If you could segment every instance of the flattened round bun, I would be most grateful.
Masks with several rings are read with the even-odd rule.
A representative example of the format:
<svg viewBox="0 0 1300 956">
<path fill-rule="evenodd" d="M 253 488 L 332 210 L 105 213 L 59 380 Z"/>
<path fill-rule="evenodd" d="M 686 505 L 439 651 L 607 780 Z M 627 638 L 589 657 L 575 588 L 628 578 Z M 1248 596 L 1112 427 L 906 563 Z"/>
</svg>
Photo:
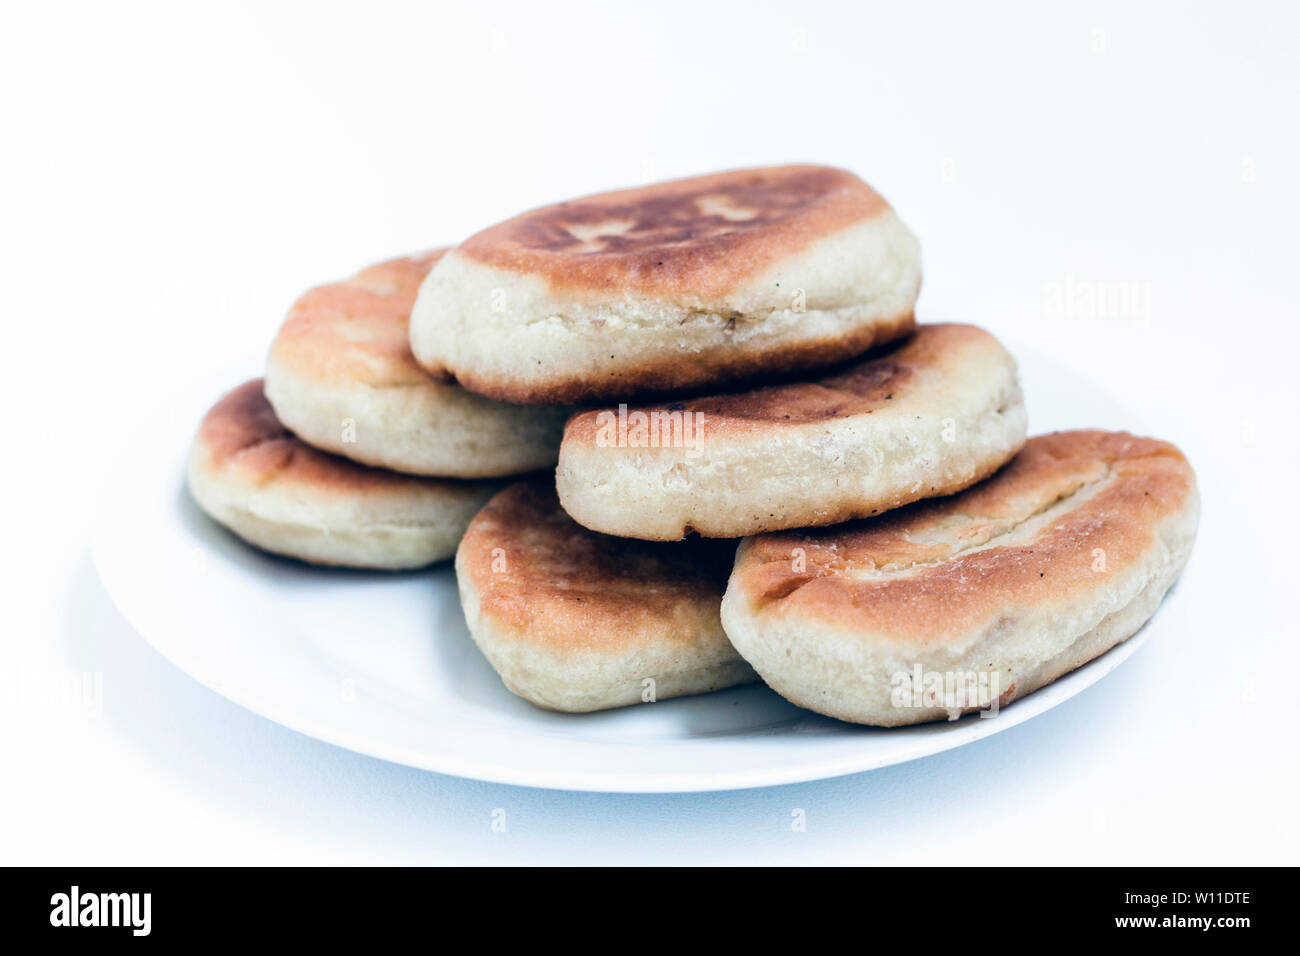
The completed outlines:
<svg viewBox="0 0 1300 956">
<path fill-rule="evenodd" d="M 559 508 L 549 477 L 513 484 L 494 497 L 472 522 L 457 552 L 456 567 L 462 604 L 473 639 L 511 691 L 541 707 L 558 711 L 585 712 L 711 691 L 756 680 L 753 670 L 736 654 L 721 627 L 719 607 L 735 550 L 733 543 L 696 541 L 675 545 L 651 544 L 597 535 L 578 526 Z"/>
<path fill-rule="evenodd" d="M 731 641 L 771 687 L 797 705 L 848 721 L 881 726 L 917 723 L 1008 704 L 1089 661 L 1136 632 L 1153 613 L 1187 561 L 1197 527 L 1198 501 L 1194 475 L 1184 456 L 1171 444 L 1121 433 L 1074 431 L 1034 437 L 1001 473 L 957 496 L 913 505 L 874 519 L 829 529 L 764 535 L 742 541 L 723 605 L 723 621 Z M 953 681 L 953 693 L 938 694 L 931 675 Z"/>
<path fill-rule="evenodd" d="M 281 421 L 309 444 L 358 461 L 411 474 L 471 478 L 518 474 L 553 465 L 568 408 L 527 408 L 493 401 L 469 392 L 446 379 L 436 379 L 417 364 L 409 349 L 408 318 L 419 285 L 444 251 L 440 250 L 370 266 L 350 279 L 312 289 L 296 301 L 272 345 L 267 363 L 265 392 Z"/>
<path fill-rule="evenodd" d="M 691 530 L 710 537 L 736 537 L 772 530 L 825 525 L 874 514 L 923 498 L 953 493 L 993 473 L 1024 444 L 1027 425 L 1015 362 L 992 335 L 971 325 L 919 325 L 914 335 L 821 378 L 628 410 L 614 408 L 582 412 L 567 424 L 556 481 L 562 506 L 581 524 L 603 533 L 654 540 L 678 540 Z"/>
<path fill-rule="evenodd" d="M 847 359 L 910 330 L 920 281 L 920 245 L 882 198 L 853 173 L 822 166 L 787 166 L 720 173 L 597 195 L 534 210 L 474 235 L 445 256 L 423 284 L 411 318 L 411 345 L 419 363 L 436 372 L 449 371 L 465 387 L 492 398 L 528 404 L 571 402 L 706 387 L 766 374 L 800 371 Z"/>
<path fill-rule="evenodd" d="M 262 380 L 252 380 L 228 393 L 208 413 L 199 427 L 189 458 L 188 481 L 192 496 L 207 514 L 246 541 L 262 549 L 317 564 L 394 570 L 420 567 L 451 556 L 473 514 L 501 487 L 501 482 L 444 480 L 409 476 L 361 465 L 317 450 L 297 439 L 281 424 L 263 394 Z"/>
</svg>

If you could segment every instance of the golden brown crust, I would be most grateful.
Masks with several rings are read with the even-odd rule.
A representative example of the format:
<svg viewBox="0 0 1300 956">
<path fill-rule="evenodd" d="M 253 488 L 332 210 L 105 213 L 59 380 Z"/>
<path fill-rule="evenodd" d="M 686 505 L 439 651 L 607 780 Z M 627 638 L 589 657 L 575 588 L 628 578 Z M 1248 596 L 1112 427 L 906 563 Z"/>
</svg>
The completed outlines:
<svg viewBox="0 0 1300 956">
<path fill-rule="evenodd" d="M 910 397 L 909 389 L 928 372 L 946 373 L 960 364 L 967 349 L 1000 348 L 995 339 L 978 327 L 959 324 L 927 324 L 918 326 L 909 338 L 875 349 L 847 367 L 842 366 L 813 379 L 641 406 L 637 410 L 665 416 L 678 412 L 704 416 L 704 437 L 760 431 L 871 414 Z M 573 416 L 565 428 L 565 442 L 597 443 L 601 410 L 592 410 Z"/>
<path fill-rule="evenodd" d="M 210 470 L 232 472 L 258 486 L 275 480 L 309 487 L 312 491 L 344 495 L 421 489 L 429 485 L 429 479 L 420 479 L 362 465 L 314 449 L 297 438 L 282 425 L 264 396 L 262 379 L 254 379 L 236 388 L 219 400 L 202 420 L 196 440 Z"/>
<path fill-rule="evenodd" d="M 561 510 L 550 475 L 511 485 L 492 498 L 471 523 L 458 552 L 458 571 L 470 579 L 479 596 L 481 613 L 520 640 L 560 650 L 612 650 L 634 642 L 637 636 L 654 635 L 656 640 L 689 644 L 717 627 L 717 614 L 735 552 L 735 542 L 702 541 L 662 544 L 610 537 L 583 529 Z"/>
<path fill-rule="evenodd" d="M 1180 451 L 1169 443 L 1120 433 L 1077 430 L 1035 437 L 999 474 L 958 495 L 908 506 L 878 518 L 823 530 L 766 534 L 745 541 L 730 584 L 745 596 L 754 614 L 821 621 L 847 633 L 871 634 L 923 646 L 992 626 L 1007 607 L 1049 605 L 1098 587 L 1099 575 L 1121 571 L 1139 560 L 1154 543 L 1160 524 L 1185 509 L 1195 492 L 1193 471 Z"/>
<path fill-rule="evenodd" d="M 310 289 L 293 304 L 272 346 L 272 357 L 310 379 L 388 387 L 428 383 L 431 374 L 439 381 L 450 381 L 450 377 L 440 370 L 427 371 L 416 361 L 410 350 L 409 317 L 421 283 L 446 250 L 439 249 L 374 264 L 348 279 Z"/>
<path fill-rule="evenodd" d="M 827 235 L 884 214 L 890 207 L 867 184 L 848 171 L 822 166 L 804 165 L 730 171 L 595 195 L 533 210 L 476 234 L 457 247 L 458 253 L 489 266 L 539 276 L 554 289 L 583 294 L 637 294 L 669 299 L 721 297 Z"/>
</svg>

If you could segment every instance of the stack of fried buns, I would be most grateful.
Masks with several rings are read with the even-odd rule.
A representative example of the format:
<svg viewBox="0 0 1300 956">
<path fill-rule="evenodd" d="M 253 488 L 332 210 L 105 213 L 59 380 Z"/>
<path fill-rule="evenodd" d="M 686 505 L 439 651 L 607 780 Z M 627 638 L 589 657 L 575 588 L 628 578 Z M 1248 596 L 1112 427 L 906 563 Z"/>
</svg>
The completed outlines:
<svg viewBox="0 0 1300 956">
<path fill-rule="evenodd" d="M 919 243 L 883 198 L 852 172 L 807 165 L 724 172 L 559 202 L 494 225 L 454 246 L 384 262 L 304 294 L 290 309 L 269 350 L 264 376 L 223 396 L 200 423 L 187 467 L 190 492 L 206 514 L 255 547 L 315 564 L 407 571 L 452 558 L 469 633 L 509 690 L 548 710 L 585 712 L 712 691 L 759 680 L 796 705 L 849 722 L 893 727 L 1004 706 L 1107 651 L 1142 628 L 1183 569 L 1197 529 L 1198 499 L 1192 468 L 1173 444 L 1125 433 L 1077 430 L 1030 437 L 1015 359 L 991 333 L 974 325 L 915 321 L 921 269 Z M 994 697 L 954 693 L 976 684 Z"/>
</svg>

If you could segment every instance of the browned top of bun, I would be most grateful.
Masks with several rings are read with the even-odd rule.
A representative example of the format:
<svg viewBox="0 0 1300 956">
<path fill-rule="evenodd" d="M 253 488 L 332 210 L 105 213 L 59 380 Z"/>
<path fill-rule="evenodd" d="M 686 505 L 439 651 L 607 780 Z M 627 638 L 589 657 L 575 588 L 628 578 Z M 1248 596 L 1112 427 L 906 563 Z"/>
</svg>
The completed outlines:
<svg viewBox="0 0 1300 956">
<path fill-rule="evenodd" d="M 316 287 L 303 294 L 291 308 L 272 345 L 270 360 L 309 380 L 350 383 L 382 387 L 430 384 L 430 374 L 416 362 L 409 344 L 409 317 L 421 282 L 446 250 L 440 249 L 378 263 L 345 280 Z"/>
<path fill-rule="evenodd" d="M 457 253 L 491 266 L 537 276 L 556 289 L 590 293 L 627 292 L 655 296 L 721 296 L 823 237 L 884 214 L 890 207 L 864 182 L 851 172 L 824 166 L 796 165 L 729 171 L 594 195 L 532 210 L 476 234 L 457 247 Z"/>
<path fill-rule="evenodd" d="M 925 412 L 942 403 L 943 383 L 985 373 L 992 363 L 1010 361 L 994 336 L 975 326 L 956 324 L 920 324 L 910 337 L 867 353 L 863 358 L 819 376 L 752 389 L 639 406 L 635 409 L 662 417 L 681 412 L 700 416 L 699 441 L 745 432 L 761 435 L 785 428 L 878 413 L 906 414 L 913 405 L 924 405 Z M 594 409 L 574 416 L 566 426 L 565 443 L 595 444 L 600 434 L 602 409 Z"/>
<path fill-rule="evenodd" d="M 1069 431 L 1036 437 L 998 474 L 959 494 L 908 506 L 875 518 L 830 528 L 759 535 L 742 543 L 730 586 L 744 594 L 752 613 L 782 619 L 812 619 L 834 629 L 925 645 L 994 625 L 998 616 L 1017 606 L 1058 604 L 1074 593 L 1106 587 L 1107 576 L 1126 569 L 1158 543 L 1159 526 L 1195 504 L 1195 479 L 1189 463 L 1174 445 L 1162 441 L 1103 431 Z"/>
<path fill-rule="evenodd" d="M 491 499 L 470 524 L 457 555 L 457 570 L 477 590 L 482 615 L 516 638 L 560 650 L 629 647 L 647 640 L 693 644 L 701 634 L 720 631 L 719 609 L 735 550 L 735 543 L 703 540 L 664 544 L 601 535 L 581 527 L 561 509 L 550 475 L 509 486 Z"/>
<path fill-rule="evenodd" d="M 195 449 L 207 470 L 226 474 L 258 487 L 273 482 L 288 482 L 308 488 L 312 493 L 327 492 L 341 495 L 383 492 L 416 492 L 422 494 L 435 487 L 458 488 L 457 482 L 413 477 L 363 465 L 315 449 L 301 441 L 282 425 L 264 396 L 262 379 L 254 379 L 234 389 L 218 401 L 202 420 L 195 441 Z"/>
</svg>

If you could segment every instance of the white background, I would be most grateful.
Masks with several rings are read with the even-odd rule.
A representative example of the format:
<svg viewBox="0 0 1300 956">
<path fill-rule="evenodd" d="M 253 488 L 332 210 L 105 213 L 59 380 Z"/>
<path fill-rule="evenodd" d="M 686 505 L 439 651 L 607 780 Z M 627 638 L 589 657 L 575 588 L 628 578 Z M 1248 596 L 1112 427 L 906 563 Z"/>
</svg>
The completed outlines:
<svg viewBox="0 0 1300 956">
<path fill-rule="evenodd" d="M 0 30 L 0 232 L 3 292 L 4 611 L 0 649 L 0 862 L 42 864 L 481 861 L 990 863 L 1295 862 L 1297 847 L 1295 540 L 1300 69 L 1294 4 L 708 4 L 416 4 L 6 5 Z M 116 614 L 87 559 L 87 532 L 104 463 L 137 419 L 196 375 L 245 358 L 250 376 L 289 302 L 304 289 L 387 256 L 448 242 L 531 205 L 595 190 L 714 169 L 789 161 L 823 161 L 857 170 L 891 201 L 925 245 L 921 318 L 966 320 L 1047 351 L 1125 401 L 1146 431 L 1179 443 L 1197 467 L 1204 504 L 1199 542 L 1161 635 L 1103 683 L 1043 717 L 961 750 L 885 770 L 821 783 L 732 793 L 665 797 L 587 795 L 487 785 L 392 766 L 296 735 L 223 701 L 156 656 Z M 77 707 L 61 688 L 80 673 L 102 674 L 103 709 Z M 1091 420 L 1085 392 L 1074 424 L 1137 428 L 1136 422 Z M 805 809 L 808 832 L 791 832 L 791 809 Z M 496 807 L 509 813 L 507 833 L 489 829 Z"/>
</svg>

